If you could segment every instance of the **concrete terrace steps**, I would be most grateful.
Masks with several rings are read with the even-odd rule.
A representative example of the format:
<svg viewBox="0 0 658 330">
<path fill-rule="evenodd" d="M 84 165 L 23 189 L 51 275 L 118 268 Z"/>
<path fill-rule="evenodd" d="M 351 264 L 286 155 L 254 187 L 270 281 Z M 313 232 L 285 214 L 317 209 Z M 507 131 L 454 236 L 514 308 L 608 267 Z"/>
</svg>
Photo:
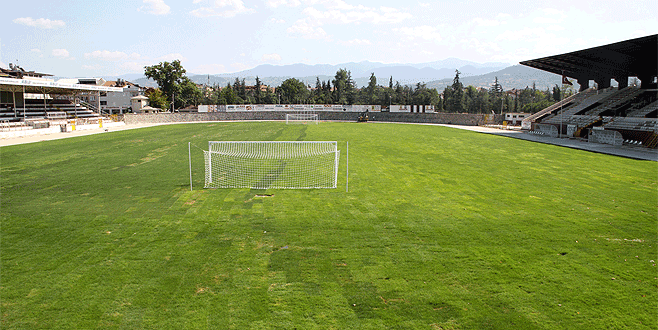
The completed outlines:
<svg viewBox="0 0 658 330">
<path fill-rule="evenodd" d="M 615 117 L 611 122 L 604 126 L 607 129 L 617 130 L 644 131 L 652 131 L 658 133 L 658 119 L 652 118 L 630 117 Z"/>
<path fill-rule="evenodd" d="M 627 114 L 627 117 L 644 117 L 648 114 L 653 111 L 658 110 L 658 100 L 657 100 L 640 109 L 634 111 Z"/>
<path fill-rule="evenodd" d="M 627 102 L 631 100 L 644 91 L 636 87 L 627 87 L 623 89 L 616 92 L 600 101 L 601 105 L 593 109 L 590 110 L 585 114 L 590 115 L 597 115 L 603 112 L 614 108 Z"/>
</svg>

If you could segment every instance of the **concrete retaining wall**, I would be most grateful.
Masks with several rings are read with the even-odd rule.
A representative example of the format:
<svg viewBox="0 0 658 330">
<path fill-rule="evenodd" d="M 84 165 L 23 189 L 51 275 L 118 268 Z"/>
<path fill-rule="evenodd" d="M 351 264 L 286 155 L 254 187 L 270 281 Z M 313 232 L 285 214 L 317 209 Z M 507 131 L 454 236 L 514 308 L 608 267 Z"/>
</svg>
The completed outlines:
<svg viewBox="0 0 658 330">
<path fill-rule="evenodd" d="M 255 112 L 220 112 L 198 113 L 172 113 L 150 114 L 126 114 L 123 119 L 127 125 L 157 123 L 193 122 L 216 121 L 264 120 L 285 120 L 286 114 L 296 112 L 272 111 L 259 111 Z M 441 113 L 401 113 L 379 112 L 371 112 L 369 115 L 371 121 L 421 123 L 447 124 L 473 126 L 488 124 L 501 124 L 503 119 L 503 115 L 465 114 Z M 320 121 L 356 121 L 359 113 L 349 112 L 337 112 L 324 111 L 318 112 Z"/>
</svg>

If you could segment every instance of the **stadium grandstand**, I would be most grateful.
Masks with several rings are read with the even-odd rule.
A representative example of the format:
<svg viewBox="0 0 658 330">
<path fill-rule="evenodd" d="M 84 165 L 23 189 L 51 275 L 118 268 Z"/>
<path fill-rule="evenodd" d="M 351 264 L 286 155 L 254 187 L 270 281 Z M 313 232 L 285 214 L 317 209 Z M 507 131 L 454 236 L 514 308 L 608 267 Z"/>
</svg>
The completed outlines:
<svg viewBox="0 0 658 330">
<path fill-rule="evenodd" d="M 656 148 L 658 144 L 658 35 L 652 35 L 588 49 L 521 62 L 524 65 L 561 75 L 563 84 L 571 84 L 568 78 L 574 78 L 580 86 L 578 93 L 562 100 L 524 119 L 522 124 L 523 128 L 535 134 L 557 137 L 585 138 L 589 141 L 616 145 L 627 144 Z M 613 78 L 617 84 L 615 88 L 612 83 Z M 590 87 L 590 81 L 594 81 L 594 86 Z M 629 80 L 640 83 L 629 83 Z"/>
<path fill-rule="evenodd" d="M 9 69 L 0 68 L 0 125 L 3 129 L 40 128 L 48 125 L 53 121 L 61 120 L 80 119 L 94 120 L 100 118 L 100 99 L 101 93 L 114 92 L 123 92 L 122 88 L 103 86 L 100 78 L 79 79 L 54 81 L 52 75 L 25 70 L 17 65 L 10 64 Z M 90 100 L 97 101 L 93 105 Z"/>
</svg>

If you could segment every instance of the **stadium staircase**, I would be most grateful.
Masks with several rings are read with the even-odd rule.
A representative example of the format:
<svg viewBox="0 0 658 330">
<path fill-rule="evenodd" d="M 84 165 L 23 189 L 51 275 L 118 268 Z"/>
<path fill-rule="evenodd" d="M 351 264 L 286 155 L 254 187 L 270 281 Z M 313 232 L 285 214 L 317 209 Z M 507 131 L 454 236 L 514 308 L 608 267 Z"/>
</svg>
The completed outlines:
<svg viewBox="0 0 658 330">
<path fill-rule="evenodd" d="M 590 88 L 584 91 L 570 96 L 561 101 L 554 104 L 528 117 L 524 118 L 523 122 L 532 122 L 539 121 L 552 115 L 552 113 L 561 108 L 567 108 L 573 103 L 577 104 L 595 93 L 595 89 Z"/>
<path fill-rule="evenodd" d="M 596 105 L 599 101 L 608 97 L 616 92 L 616 89 L 612 88 L 607 88 L 609 89 L 600 90 L 597 94 L 595 89 L 591 94 L 585 96 L 585 98 L 581 98 L 579 102 L 573 106 L 565 109 L 563 111 L 545 119 L 543 122 L 553 124 L 568 123 L 571 117 L 572 116 L 578 114 L 591 107 L 597 107 Z"/>
</svg>

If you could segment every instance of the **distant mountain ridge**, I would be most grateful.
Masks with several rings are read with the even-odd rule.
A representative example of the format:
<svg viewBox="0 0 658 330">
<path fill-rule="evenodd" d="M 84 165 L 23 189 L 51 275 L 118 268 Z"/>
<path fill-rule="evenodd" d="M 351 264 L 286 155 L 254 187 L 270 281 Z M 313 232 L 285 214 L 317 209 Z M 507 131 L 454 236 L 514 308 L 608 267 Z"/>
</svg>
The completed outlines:
<svg viewBox="0 0 658 330">
<path fill-rule="evenodd" d="M 560 77 L 554 74 L 520 65 L 497 67 L 505 63 L 476 63 L 453 58 L 440 61 L 416 64 L 386 64 L 370 62 L 346 63 L 335 65 L 320 64 L 316 65 L 297 64 L 280 66 L 270 65 L 261 65 L 252 69 L 230 74 L 213 75 L 188 73 L 188 77 L 197 84 L 204 84 L 225 86 L 234 82 L 236 78 L 245 79 L 246 85 L 254 85 L 256 75 L 264 85 L 278 86 L 286 79 L 295 78 L 314 88 L 317 78 L 322 82 L 332 81 L 337 70 L 343 68 L 349 70 L 358 87 L 362 87 L 368 84 L 371 73 L 374 73 L 380 86 L 388 86 L 390 77 L 394 78 L 393 83 L 399 82 L 403 85 L 414 85 L 420 82 L 431 88 L 435 88 L 441 91 L 447 86 L 452 84 L 455 73 L 455 65 L 461 73 L 461 82 L 466 86 L 471 85 L 478 87 L 490 88 L 496 77 L 505 90 L 514 88 L 521 89 L 535 84 L 536 88 L 544 90 L 562 82 Z M 145 86 L 157 87 L 157 83 L 144 77 L 134 79 L 137 75 L 133 74 L 118 77 Z"/>
<path fill-rule="evenodd" d="M 360 87 L 368 84 L 370 76 L 373 72 L 381 85 L 387 85 L 390 77 L 404 85 L 443 79 L 453 76 L 458 68 L 464 77 L 483 74 L 502 69 L 510 65 L 506 63 L 497 62 L 479 63 L 453 58 L 443 60 L 423 63 L 391 63 L 387 64 L 367 61 L 343 63 L 335 65 L 325 64 L 310 65 L 306 64 L 275 65 L 267 64 L 260 65 L 254 68 L 233 73 L 219 74 L 215 75 L 201 74 L 188 72 L 187 76 L 196 83 L 215 84 L 224 85 L 234 82 L 235 78 L 245 79 L 248 84 L 253 84 L 257 75 L 266 85 L 275 86 L 289 78 L 297 78 L 314 86 L 317 77 L 324 81 L 331 80 L 338 70 L 345 69 L 350 71 L 352 77 Z M 142 75 L 141 78 L 135 78 L 135 74 L 116 77 L 107 77 L 112 79 L 121 78 L 145 86 L 157 86 L 154 82 L 149 80 Z"/>
<path fill-rule="evenodd" d="M 301 64 L 279 65 L 263 64 L 252 69 L 244 70 L 239 72 L 215 75 L 221 77 L 275 77 L 279 76 L 298 77 L 322 75 L 332 76 L 340 69 L 345 69 L 350 71 L 353 79 L 369 78 L 372 72 L 378 77 L 390 72 L 395 77 L 395 72 L 402 77 L 398 79 L 422 79 L 426 80 L 445 78 L 447 74 L 454 74 L 454 69 L 459 69 L 466 75 L 476 75 L 498 70 L 507 67 L 508 63 L 491 62 L 483 64 L 454 58 L 449 58 L 441 61 L 411 64 L 407 63 L 403 64 L 394 63 L 388 64 L 365 61 L 344 63 L 335 65 L 321 64 L 313 65 Z"/>
</svg>

